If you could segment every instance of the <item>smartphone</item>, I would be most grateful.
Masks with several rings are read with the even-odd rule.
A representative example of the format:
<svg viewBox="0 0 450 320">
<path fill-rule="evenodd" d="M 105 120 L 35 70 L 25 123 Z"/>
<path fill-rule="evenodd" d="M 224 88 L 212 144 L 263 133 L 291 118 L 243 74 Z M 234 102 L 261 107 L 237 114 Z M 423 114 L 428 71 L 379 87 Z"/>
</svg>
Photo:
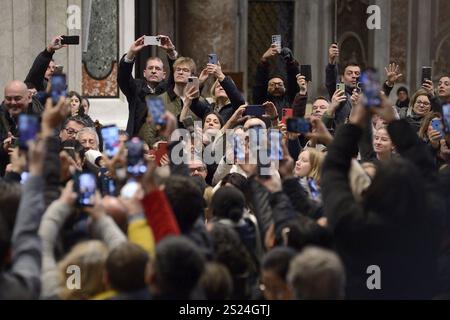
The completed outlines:
<svg viewBox="0 0 450 320">
<path fill-rule="evenodd" d="M 261 105 L 248 105 L 244 113 L 244 117 L 245 116 L 262 117 L 265 113 L 265 108 Z"/>
<path fill-rule="evenodd" d="M 271 130 L 270 133 L 269 143 L 270 145 L 270 159 L 274 161 L 279 161 L 283 159 L 282 138 L 282 133 L 279 131 L 275 130 Z"/>
<path fill-rule="evenodd" d="M 101 133 L 103 140 L 104 146 L 104 150 L 107 155 L 109 158 L 113 158 L 119 152 L 120 146 L 119 128 L 115 125 L 108 125 L 110 126 L 105 126 L 101 128 Z"/>
<path fill-rule="evenodd" d="M 166 155 L 168 155 L 168 142 L 162 141 L 158 143 L 157 148 L 155 151 L 154 156 L 155 154 L 155 160 L 158 166 L 161 166 L 161 159 Z"/>
<path fill-rule="evenodd" d="M 79 45 L 80 41 L 80 36 L 62 36 L 61 44 L 64 45 Z"/>
<path fill-rule="evenodd" d="M 294 133 L 298 133 L 303 134 L 311 132 L 311 123 L 307 120 L 303 118 L 290 118 L 292 119 L 287 119 L 287 132 Z"/>
<path fill-rule="evenodd" d="M 165 111 L 165 106 L 163 101 L 162 98 L 155 96 L 149 95 L 146 97 L 146 101 L 148 109 L 149 114 L 152 116 L 153 122 L 153 123 L 157 125 L 163 126 L 167 123 L 164 119 Z"/>
<path fill-rule="evenodd" d="M 51 78 L 51 95 L 54 106 L 58 103 L 61 97 L 65 97 L 67 96 L 67 92 L 66 75 L 64 74 L 54 74 Z"/>
<path fill-rule="evenodd" d="M 78 196 L 77 195 L 76 205 L 79 207 L 91 207 L 95 205 L 95 195 L 97 188 L 97 183 L 95 175 L 91 173 L 87 173 L 83 172 L 75 175 L 74 180 L 74 192 L 76 192 Z"/>
<path fill-rule="evenodd" d="M 19 147 L 19 139 L 14 137 L 12 137 L 11 142 L 11 148 L 15 148 Z"/>
<path fill-rule="evenodd" d="M 281 35 L 272 35 L 272 45 L 277 45 L 275 46 L 281 50 L 282 44 L 282 39 Z"/>
<path fill-rule="evenodd" d="M 138 191 L 139 189 L 139 185 L 136 181 L 132 180 L 129 180 L 122 188 L 120 194 L 121 197 L 125 199 L 133 199 Z"/>
<path fill-rule="evenodd" d="M 425 83 L 426 80 L 432 80 L 432 68 L 430 67 L 422 67 L 422 74 L 421 78 L 422 84 Z"/>
<path fill-rule="evenodd" d="M 442 122 L 440 119 L 433 119 L 431 122 L 431 123 L 433 130 L 434 130 L 441 133 L 441 137 L 443 137 Z"/>
<path fill-rule="evenodd" d="M 289 117 L 290 118 L 294 117 L 294 110 L 291 108 L 283 108 L 282 111 L 282 118 L 281 122 L 286 125 L 286 121 Z"/>
<path fill-rule="evenodd" d="M 346 85 L 343 83 L 338 83 L 336 86 L 336 90 L 340 90 L 344 92 L 346 91 Z"/>
<path fill-rule="evenodd" d="M 380 78 L 379 74 L 376 69 L 370 68 L 363 72 L 360 79 L 364 89 L 364 105 L 367 107 L 376 107 L 381 105 L 381 101 L 380 92 L 381 91 Z"/>
<path fill-rule="evenodd" d="M 198 93 L 196 97 L 199 97 L 200 93 L 199 85 L 199 81 L 198 77 L 190 77 L 189 76 L 188 81 L 186 88 L 186 92 L 188 89 L 189 91 L 191 87 L 194 87 Z"/>
<path fill-rule="evenodd" d="M 311 65 L 301 65 L 300 68 L 300 74 L 306 78 L 304 79 L 308 82 L 312 82 L 312 70 Z"/>
<path fill-rule="evenodd" d="M 127 142 L 128 158 L 127 172 L 133 176 L 139 176 L 143 175 L 146 171 L 146 167 L 144 159 L 144 145 L 143 141 L 136 137 Z"/>
<path fill-rule="evenodd" d="M 145 36 L 144 39 L 144 45 L 147 46 L 160 46 L 161 44 L 161 38 L 156 36 Z"/>
<path fill-rule="evenodd" d="M 28 150 L 28 143 L 35 140 L 39 131 L 39 121 L 38 117 L 32 115 L 22 114 L 19 117 L 19 148 L 22 150 Z"/>
<path fill-rule="evenodd" d="M 442 108 L 443 112 L 442 113 L 443 117 L 444 129 L 445 134 L 450 134 L 450 104 L 444 104 Z"/>
<path fill-rule="evenodd" d="M 22 172 L 21 175 L 21 179 L 20 184 L 24 185 L 26 183 L 30 176 L 30 173 L 28 172 Z"/>
<path fill-rule="evenodd" d="M 217 65 L 218 63 L 218 59 L 216 54 L 209 54 L 208 57 L 208 62 L 209 64 L 213 64 Z"/>
<path fill-rule="evenodd" d="M 114 180 L 107 176 L 107 169 L 105 168 L 101 168 L 99 172 L 100 186 L 101 192 L 103 196 L 113 196 L 113 197 L 117 196 L 116 189 L 116 185 Z"/>
</svg>

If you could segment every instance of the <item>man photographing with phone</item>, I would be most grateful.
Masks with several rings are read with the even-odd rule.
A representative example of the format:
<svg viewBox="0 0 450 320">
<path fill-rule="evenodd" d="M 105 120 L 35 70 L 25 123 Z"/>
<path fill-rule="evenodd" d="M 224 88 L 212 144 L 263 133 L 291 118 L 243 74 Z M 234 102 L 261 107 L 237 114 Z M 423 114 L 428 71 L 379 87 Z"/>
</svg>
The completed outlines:
<svg viewBox="0 0 450 320">
<path fill-rule="evenodd" d="M 146 104 L 145 97 L 149 95 L 160 95 L 167 91 L 169 83 L 164 70 L 164 65 L 161 59 L 157 57 L 152 57 L 148 58 L 145 68 L 143 72 L 144 79 L 133 79 L 132 72 L 136 56 L 146 47 L 145 40 L 147 36 L 142 36 L 132 44 L 127 54 L 123 56 L 119 64 L 118 77 L 118 83 L 121 90 L 127 98 L 129 106 L 129 115 L 127 127 L 127 133 L 131 136 L 137 136 L 145 121 L 148 109 Z M 178 54 L 170 38 L 166 36 L 159 36 L 160 42 L 159 46 L 166 51 L 170 70 L 172 70 L 173 63 L 177 59 Z"/>
</svg>

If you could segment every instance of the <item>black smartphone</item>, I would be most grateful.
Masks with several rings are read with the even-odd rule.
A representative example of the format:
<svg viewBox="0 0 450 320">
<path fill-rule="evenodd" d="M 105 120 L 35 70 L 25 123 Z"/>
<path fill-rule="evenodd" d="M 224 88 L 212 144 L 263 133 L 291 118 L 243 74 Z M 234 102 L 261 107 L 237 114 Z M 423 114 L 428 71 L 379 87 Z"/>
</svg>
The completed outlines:
<svg viewBox="0 0 450 320">
<path fill-rule="evenodd" d="M 19 148 L 22 150 L 28 150 L 28 143 L 35 140 L 39 132 L 39 118 L 33 115 L 21 114 L 19 117 Z"/>
<path fill-rule="evenodd" d="M 443 118 L 444 130 L 445 134 L 450 134 L 450 104 L 446 104 L 442 106 L 443 113 L 442 111 Z"/>
<path fill-rule="evenodd" d="M 66 97 L 67 95 L 67 90 L 66 75 L 64 74 L 54 74 L 51 78 L 51 95 L 54 106 L 58 103 L 61 97 Z"/>
<path fill-rule="evenodd" d="M 74 191 L 78 196 L 75 204 L 79 207 L 91 207 L 95 205 L 95 195 L 97 188 L 97 183 L 95 175 L 91 173 L 82 172 L 75 175 L 74 180 Z"/>
<path fill-rule="evenodd" d="M 300 68 L 300 74 L 306 78 L 304 79 L 308 82 L 312 82 L 312 70 L 311 65 L 301 65 Z"/>
<path fill-rule="evenodd" d="M 208 62 L 209 64 L 213 64 L 217 65 L 218 63 L 218 59 L 216 54 L 209 54 L 208 57 Z"/>
<path fill-rule="evenodd" d="M 64 45 L 79 45 L 80 41 L 80 36 L 62 36 L 61 44 Z"/>
<path fill-rule="evenodd" d="M 115 125 L 108 125 L 110 126 L 105 126 L 101 128 L 101 133 L 103 140 L 104 146 L 104 150 L 107 155 L 109 158 L 113 158 L 119 152 L 120 146 L 119 128 Z"/>
<path fill-rule="evenodd" d="M 140 176 L 145 173 L 147 168 L 145 164 L 144 157 L 144 142 L 136 137 L 130 140 L 127 144 L 128 156 L 128 164 L 127 169 L 128 173 L 134 176 Z"/>
<path fill-rule="evenodd" d="M 154 124 L 162 126 L 166 124 L 166 122 L 163 117 L 164 117 L 165 113 L 165 108 L 163 100 L 160 98 L 161 97 L 148 95 L 146 98 L 147 108 L 148 106 L 148 111 L 152 118 Z"/>
<path fill-rule="evenodd" d="M 248 105 L 244 113 L 244 117 L 245 116 L 262 117 L 265 113 L 265 108 L 261 105 Z"/>
<path fill-rule="evenodd" d="M 287 125 L 286 123 L 287 128 L 287 132 L 294 133 L 298 133 L 303 134 L 312 132 L 311 131 L 311 123 L 307 120 L 303 118 L 289 118 L 291 119 L 287 119 Z"/>
<path fill-rule="evenodd" d="M 426 80 L 432 80 L 432 68 L 430 67 L 422 67 L 422 74 L 421 78 L 422 84 L 425 83 Z"/>
<path fill-rule="evenodd" d="M 381 89 L 380 78 L 379 74 L 376 69 L 372 68 L 368 68 L 361 74 L 360 81 L 363 86 L 364 90 L 364 105 L 367 107 L 376 107 L 381 105 L 381 99 L 380 95 Z"/>
</svg>

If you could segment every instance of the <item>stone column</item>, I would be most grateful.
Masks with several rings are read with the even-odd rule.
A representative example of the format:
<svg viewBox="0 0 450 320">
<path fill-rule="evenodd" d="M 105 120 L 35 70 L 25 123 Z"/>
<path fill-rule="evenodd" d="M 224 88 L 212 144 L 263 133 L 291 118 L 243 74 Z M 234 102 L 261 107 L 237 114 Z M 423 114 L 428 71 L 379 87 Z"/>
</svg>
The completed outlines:
<svg viewBox="0 0 450 320">
<path fill-rule="evenodd" d="M 381 18 L 381 30 L 370 30 L 368 31 L 370 35 L 369 60 L 372 64 L 372 66 L 378 69 L 380 73 L 382 80 L 384 75 L 384 69 L 390 62 L 390 46 L 391 24 L 391 5 L 390 0 L 375 0 L 373 5 L 377 5 L 381 10 L 380 14 Z"/>
<path fill-rule="evenodd" d="M 325 71 L 328 61 L 328 49 L 333 41 L 334 9 L 334 0 L 298 0 L 296 4 L 295 24 L 296 36 L 294 42 L 294 47 L 295 55 L 301 64 L 308 64 L 312 65 L 312 70 L 313 82 L 309 89 L 309 95 L 311 99 L 318 95 L 326 95 L 325 80 Z"/>
<path fill-rule="evenodd" d="M 3 101 L 4 97 L 4 87 L 8 81 L 12 80 L 14 74 L 13 41 L 13 17 L 12 13 L 13 7 L 13 0 L 0 0 L 0 6 L 2 9 L 2 19 L 0 19 L 0 30 L 3 30 L 0 33 L 0 43 L 2 44 L 0 47 L 0 74 L 2 75 L 0 78 L 0 101 Z"/>
</svg>

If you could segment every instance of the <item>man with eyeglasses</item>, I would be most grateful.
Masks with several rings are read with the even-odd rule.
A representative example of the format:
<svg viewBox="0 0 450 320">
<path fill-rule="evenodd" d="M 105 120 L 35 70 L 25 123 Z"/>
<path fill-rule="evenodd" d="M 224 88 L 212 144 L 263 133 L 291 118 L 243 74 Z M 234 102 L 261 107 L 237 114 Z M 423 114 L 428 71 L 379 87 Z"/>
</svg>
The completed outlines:
<svg viewBox="0 0 450 320">
<path fill-rule="evenodd" d="M 252 92 L 253 92 L 253 103 L 258 104 L 262 104 L 268 101 L 273 102 L 277 109 L 279 118 L 281 121 L 283 108 L 291 108 L 293 102 L 296 95 L 300 89 L 297 83 L 297 77 L 299 69 L 299 64 L 294 58 L 290 49 L 286 48 L 283 48 L 280 53 L 276 45 L 272 45 L 263 55 L 257 66 L 255 81 Z M 277 56 L 280 56 L 284 61 L 286 65 L 287 77 L 287 82 L 279 75 L 275 75 L 269 76 L 269 64 L 270 60 Z"/>
<path fill-rule="evenodd" d="M 142 36 L 132 44 L 127 54 L 123 56 L 119 64 L 118 76 L 117 80 L 120 88 L 126 97 L 129 105 L 129 114 L 126 132 L 131 136 L 137 136 L 145 122 L 148 111 L 145 100 L 146 95 L 160 95 L 164 93 L 169 86 L 169 81 L 166 77 L 166 73 L 164 70 L 164 65 L 161 59 L 157 57 L 152 57 L 148 58 L 145 69 L 143 72 L 144 79 L 134 79 L 132 73 L 133 68 L 136 56 L 146 47 L 145 42 L 145 36 Z M 160 42 L 159 46 L 166 51 L 168 59 L 169 69 L 172 70 L 172 66 L 178 55 L 170 38 L 166 36 L 159 36 Z"/>
<path fill-rule="evenodd" d="M 80 117 L 71 117 L 66 120 L 60 132 L 59 136 L 61 140 L 62 143 L 68 140 L 72 140 L 76 139 L 78 132 L 85 128 L 86 124 L 84 120 Z"/>
</svg>

